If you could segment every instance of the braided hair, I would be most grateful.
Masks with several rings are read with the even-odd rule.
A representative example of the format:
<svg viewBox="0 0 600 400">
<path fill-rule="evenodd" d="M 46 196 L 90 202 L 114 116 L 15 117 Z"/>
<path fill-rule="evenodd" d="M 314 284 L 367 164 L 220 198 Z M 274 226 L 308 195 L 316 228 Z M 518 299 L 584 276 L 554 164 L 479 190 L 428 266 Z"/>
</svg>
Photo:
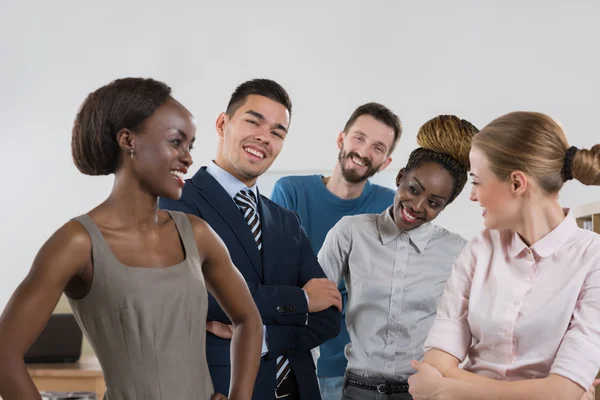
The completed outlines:
<svg viewBox="0 0 600 400">
<path fill-rule="evenodd" d="M 420 147 L 414 150 L 410 155 L 405 170 L 407 172 L 427 162 L 433 162 L 439 164 L 450 173 L 454 181 L 454 190 L 447 204 L 452 202 L 462 191 L 467 181 L 467 172 L 470 168 L 469 155 L 472 139 L 479 131 L 474 125 L 453 115 L 440 115 L 425 123 L 419 130 L 417 137 L 417 143 Z"/>
</svg>

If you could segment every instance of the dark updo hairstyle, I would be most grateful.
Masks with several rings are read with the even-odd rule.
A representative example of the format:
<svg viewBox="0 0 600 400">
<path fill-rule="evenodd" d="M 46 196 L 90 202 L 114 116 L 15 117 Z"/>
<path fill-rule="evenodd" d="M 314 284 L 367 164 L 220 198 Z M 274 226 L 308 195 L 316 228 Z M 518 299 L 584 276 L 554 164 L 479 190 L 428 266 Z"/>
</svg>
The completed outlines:
<svg viewBox="0 0 600 400">
<path fill-rule="evenodd" d="M 469 122 L 452 115 L 440 115 L 425 123 L 419 130 L 417 137 L 417 143 L 420 147 L 414 150 L 410 155 L 404 172 L 407 172 L 418 167 L 427 162 L 433 162 L 438 164 L 448 171 L 453 178 L 453 192 L 447 204 L 451 203 L 462 191 L 467 181 L 467 172 L 470 167 L 469 156 L 472 138 L 478 133 L 478 129 Z"/>
<path fill-rule="evenodd" d="M 75 119 L 72 131 L 72 154 L 75 165 L 83 173 L 87 175 L 108 175 L 116 172 L 122 151 L 117 142 L 117 133 L 123 129 L 134 130 L 158 108 L 167 101 L 171 94 L 171 88 L 164 83 L 152 79 L 134 78 L 125 78 L 116 80 L 88 95 L 82 104 Z"/>
</svg>

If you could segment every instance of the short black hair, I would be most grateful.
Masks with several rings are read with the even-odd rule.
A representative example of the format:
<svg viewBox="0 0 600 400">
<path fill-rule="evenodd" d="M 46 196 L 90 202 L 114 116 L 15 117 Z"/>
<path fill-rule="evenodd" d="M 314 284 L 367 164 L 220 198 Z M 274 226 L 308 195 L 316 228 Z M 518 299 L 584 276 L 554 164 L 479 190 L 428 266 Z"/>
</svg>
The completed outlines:
<svg viewBox="0 0 600 400">
<path fill-rule="evenodd" d="M 392 153 L 400 139 L 403 127 L 399 117 L 388 108 L 381 104 L 372 102 L 359 106 L 352 114 L 346 123 L 343 130 L 345 134 L 361 115 L 368 115 L 380 122 L 393 129 L 394 133 L 394 140 L 388 152 L 388 155 Z"/>
<path fill-rule="evenodd" d="M 250 95 L 259 95 L 270 99 L 286 107 L 291 117 L 292 111 L 292 105 L 291 100 L 286 90 L 278 83 L 269 79 L 252 79 L 254 80 L 247 81 L 239 85 L 232 94 L 226 109 L 226 114 L 232 116 L 245 102 Z"/>
<path fill-rule="evenodd" d="M 153 79 L 137 78 L 122 78 L 114 81 L 89 94 L 82 104 L 76 116 L 72 131 L 72 154 L 75 165 L 83 173 L 89 175 L 108 175 L 115 172 L 119 162 L 121 151 L 117 141 L 117 133 L 123 129 L 134 130 L 171 96 L 171 88 L 164 83 Z"/>
</svg>

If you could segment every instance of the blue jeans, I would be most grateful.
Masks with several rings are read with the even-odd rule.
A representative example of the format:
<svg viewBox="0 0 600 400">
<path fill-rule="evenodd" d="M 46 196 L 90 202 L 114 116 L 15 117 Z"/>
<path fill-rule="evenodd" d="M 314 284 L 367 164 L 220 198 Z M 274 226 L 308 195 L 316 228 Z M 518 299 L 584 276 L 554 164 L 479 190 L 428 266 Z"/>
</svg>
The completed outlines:
<svg viewBox="0 0 600 400">
<path fill-rule="evenodd" d="M 338 377 L 319 377 L 319 383 L 322 400 L 340 400 L 342 395 L 342 390 L 344 382 L 344 376 L 340 376 Z"/>
</svg>

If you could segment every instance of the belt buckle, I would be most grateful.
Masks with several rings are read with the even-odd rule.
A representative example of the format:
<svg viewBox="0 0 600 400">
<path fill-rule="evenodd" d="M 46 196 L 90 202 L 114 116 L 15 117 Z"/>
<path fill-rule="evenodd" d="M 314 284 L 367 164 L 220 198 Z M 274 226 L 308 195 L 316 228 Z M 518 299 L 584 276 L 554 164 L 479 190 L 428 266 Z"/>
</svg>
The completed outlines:
<svg viewBox="0 0 600 400">
<path fill-rule="evenodd" d="M 378 384 L 376 388 L 377 392 L 381 394 L 387 394 L 387 385 L 385 384 Z"/>
</svg>

